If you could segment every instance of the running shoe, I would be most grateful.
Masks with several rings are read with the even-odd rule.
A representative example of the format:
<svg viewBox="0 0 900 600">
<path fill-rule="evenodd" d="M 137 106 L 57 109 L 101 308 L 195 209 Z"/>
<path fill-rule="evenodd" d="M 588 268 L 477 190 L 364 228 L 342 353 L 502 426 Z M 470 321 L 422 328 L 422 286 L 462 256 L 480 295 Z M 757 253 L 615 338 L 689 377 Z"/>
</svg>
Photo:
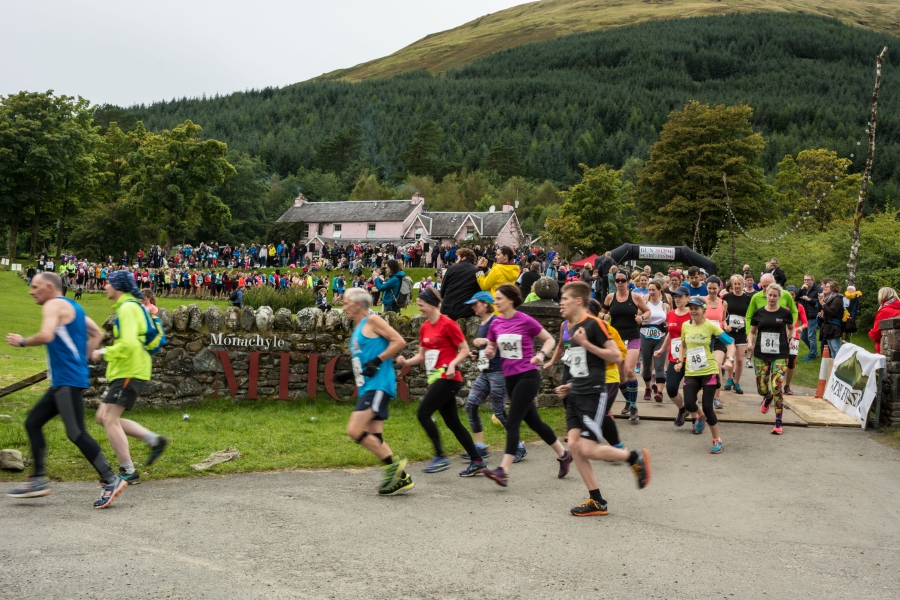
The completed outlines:
<svg viewBox="0 0 900 600">
<path fill-rule="evenodd" d="M 779 435 L 783 434 L 783 428 L 782 423 L 776 423 L 772 431 L 772 434 Z"/>
<path fill-rule="evenodd" d="M 651 390 L 649 387 L 645 387 L 644 398 L 645 401 L 649 401 L 651 398 Z"/>
<path fill-rule="evenodd" d="M 734 389 L 735 393 L 740 394 L 738 395 L 743 395 L 744 392 L 743 391 L 739 384 L 736 381 L 734 384 Z"/>
<path fill-rule="evenodd" d="M 764 414 L 768 413 L 772 401 L 772 397 L 765 397 L 761 403 L 760 408 L 761 413 Z"/>
<path fill-rule="evenodd" d="M 639 489 L 644 489 L 649 483 L 651 479 L 650 454 L 648 449 L 641 449 L 638 453 L 638 459 L 631 467 L 637 479 L 637 482 Z"/>
<path fill-rule="evenodd" d="M 695 422 L 693 426 L 693 433 L 699 435 L 704 431 L 705 427 L 706 417 L 705 415 L 701 415 Z"/>
<path fill-rule="evenodd" d="M 459 476 L 464 477 L 471 477 L 481 473 L 482 470 L 487 468 L 487 464 L 483 461 L 471 461 L 469 465 L 464 470 L 459 472 Z"/>
<path fill-rule="evenodd" d="M 380 489 L 377 494 L 384 496 L 395 495 L 410 489 L 414 486 L 411 476 L 407 474 L 404 478 L 400 479 L 390 487 Z"/>
<path fill-rule="evenodd" d="M 123 467 L 119 467 L 118 473 L 120 478 L 124 480 L 130 485 L 136 485 L 142 482 L 138 471 L 136 470 L 130 474 L 126 473 L 125 469 Z"/>
<path fill-rule="evenodd" d="M 784 389 L 784 394 L 787 395 L 794 395 L 794 393 L 789 385 L 786 385 Z"/>
<path fill-rule="evenodd" d="M 527 449 L 523 446 L 519 446 L 516 451 L 514 458 L 513 463 L 517 463 L 523 459 L 527 454 Z"/>
<path fill-rule="evenodd" d="M 103 490 L 101 496 L 93 505 L 95 509 L 104 509 L 110 506 L 119 494 L 127 487 L 128 483 L 123 479 L 117 476 L 114 482 L 109 484 L 101 483 Z"/>
<path fill-rule="evenodd" d="M 489 457 L 490 453 L 487 444 L 482 445 L 476 444 L 476 447 L 481 458 L 483 459 Z M 472 460 L 468 453 L 464 452 L 461 457 L 466 460 Z"/>
<path fill-rule="evenodd" d="M 635 373 L 641 373 L 641 363 L 640 361 L 636 364 L 635 369 Z"/>
<path fill-rule="evenodd" d="M 713 401 L 714 408 L 719 409 L 723 408 L 723 404 L 719 398 L 714 398 Z"/>
<path fill-rule="evenodd" d="M 488 478 L 492 480 L 502 487 L 507 487 L 509 476 L 503 469 L 504 468 L 498 466 L 495 470 L 491 470 L 486 467 L 481 472 Z"/>
<path fill-rule="evenodd" d="M 713 444 L 711 448 L 710 453 L 715 454 L 719 454 L 723 452 L 723 445 L 721 439 L 713 440 Z"/>
<path fill-rule="evenodd" d="M 657 403 L 661 403 L 663 400 L 662 392 L 660 388 L 659 388 L 657 384 L 653 384 L 652 388 L 653 394 L 653 398 Z"/>
<path fill-rule="evenodd" d="M 436 473 L 447 470 L 450 466 L 450 462 L 449 459 L 440 457 L 434 457 L 430 463 L 426 467 L 422 468 L 425 473 Z"/>
<path fill-rule="evenodd" d="M 630 404 L 627 400 L 621 412 L 620 410 L 620 415 L 622 416 L 626 416 L 630 415 Z"/>
<path fill-rule="evenodd" d="M 27 481 L 16 488 L 9 490 L 6 495 L 12 498 L 31 498 L 48 496 L 51 492 L 47 479 L 43 477 L 30 477 Z"/>
<path fill-rule="evenodd" d="M 748 369 L 752 369 L 753 367 L 753 362 L 751 358 L 747 358 L 745 362 L 745 367 Z"/>
<path fill-rule="evenodd" d="M 675 419 L 674 424 L 676 427 L 681 427 L 684 425 L 685 419 L 687 413 L 685 411 L 679 410 L 678 414 Z"/>
<path fill-rule="evenodd" d="M 151 452 L 146 463 L 146 466 L 150 466 L 158 459 L 169 444 L 169 439 L 160 435 L 156 445 L 151 447 Z"/>
<path fill-rule="evenodd" d="M 637 421 L 639 420 L 638 411 L 636 404 L 631 404 L 629 411 L 629 421 Z"/>
<path fill-rule="evenodd" d="M 812 355 L 808 355 L 800 359 L 801 362 L 806 362 L 817 359 L 818 357 L 819 356 Z"/>
<path fill-rule="evenodd" d="M 383 475 L 379 485 L 379 490 L 394 487 L 398 480 L 401 479 L 408 462 L 404 457 L 400 459 L 396 459 L 389 465 L 385 465 L 383 468 Z"/>
<path fill-rule="evenodd" d="M 603 516 L 608 514 L 607 503 L 604 501 L 598 502 L 590 498 L 579 506 L 571 509 L 571 514 L 578 517 L 595 516 Z"/>
<path fill-rule="evenodd" d="M 734 383 L 733 378 L 729 378 L 726 383 L 724 387 L 724 391 L 731 391 Z"/>
<path fill-rule="evenodd" d="M 557 460 L 559 464 L 558 478 L 561 479 L 566 477 L 570 471 L 571 465 L 573 461 L 572 455 L 570 451 L 566 450 L 563 457 L 558 457 Z"/>
</svg>

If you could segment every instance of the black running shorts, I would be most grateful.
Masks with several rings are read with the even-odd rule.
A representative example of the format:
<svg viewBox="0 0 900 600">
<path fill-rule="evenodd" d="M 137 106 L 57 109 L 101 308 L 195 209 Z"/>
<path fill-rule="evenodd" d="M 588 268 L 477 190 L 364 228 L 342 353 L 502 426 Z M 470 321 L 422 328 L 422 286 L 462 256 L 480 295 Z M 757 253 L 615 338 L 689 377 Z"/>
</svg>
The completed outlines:
<svg viewBox="0 0 900 600">
<path fill-rule="evenodd" d="M 102 401 L 104 404 L 115 404 L 124 407 L 127 411 L 132 409 L 146 381 L 129 378 L 115 379 L 110 383 L 105 396 Z"/>
<path fill-rule="evenodd" d="M 580 429 L 582 437 L 598 442 L 602 439 L 601 426 L 606 410 L 607 391 L 605 389 L 597 394 L 588 394 L 570 393 L 566 399 L 565 405 L 566 409 L 566 420 L 567 430 Z"/>
<path fill-rule="evenodd" d="M 388 408 L 389 402 L 394 398 L 385 392 L 380 390 L 374 390 L 366 392 L 360 396 L 354 411 L 361 411 L 371 409 L 375 414 L 374 420 L 379 420 L 383 421 L 388 419 Z"/>
</svg>

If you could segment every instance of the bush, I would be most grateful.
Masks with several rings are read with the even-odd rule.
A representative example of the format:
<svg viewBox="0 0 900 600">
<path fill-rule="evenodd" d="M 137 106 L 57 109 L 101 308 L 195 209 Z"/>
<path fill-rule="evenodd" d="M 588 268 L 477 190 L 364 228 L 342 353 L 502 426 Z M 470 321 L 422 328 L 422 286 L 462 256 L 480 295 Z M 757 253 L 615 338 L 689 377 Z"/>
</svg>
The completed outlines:
<svg viewBox="0 0 900 600">
<path fill-rule="evenodd" d="M 316 307 L 315 294 L 311 289 L 304 287 L 277 289 L 267 286 L 249 288 L 245 290 L 243 298 L 244 305 L 257 309 L 263 306 L 269 306 L 273 312 L 286 307 L 293 315 L 304 308 Z"/>
</svg>

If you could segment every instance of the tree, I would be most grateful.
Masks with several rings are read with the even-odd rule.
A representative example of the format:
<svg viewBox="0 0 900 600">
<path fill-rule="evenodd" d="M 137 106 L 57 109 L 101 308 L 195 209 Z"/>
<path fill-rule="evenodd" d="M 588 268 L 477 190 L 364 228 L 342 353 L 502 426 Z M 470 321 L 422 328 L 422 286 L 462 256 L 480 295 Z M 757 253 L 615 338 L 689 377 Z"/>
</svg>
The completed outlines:
<svg viewBox="0 0 900 600">
<path fill-rule="evenodd" d="M 404 163 L 407 172 L 416 175 L 434 175 L 437 171 L 437 153 L 445 134 L 437 120 L 426 122 L 418 129 L 408 149 L 399 155 L 400 160 Z"/>
<path fill-rule="evenodd" d="M 231 219 L 227 224 L 215 225 L 202 219 L 196 233 L 198 239 L 237 242 L 241 242 L 260 239 L 269 225 L 277 216 L 272 218 L 265 211 L 268 188 L 265 166 L 258 157 L 252 157 L 244 152 L 228 149 L 227 160 L 235 168 L 235 174 L 216 187 L 213 192 L 229 210 Z"/>
<path fill-rule="evenodd" d="M 557 241 L 570 249 L 584 254 L 599 253 L 618 246 L 632 238 L 633 232 L 632 224 L 621 217 L 630 206 L 629 195 L 632 189 L 621 181 L 619 171 L 610 170 L 604 165 L 592 169 L 582 163 L 583 177 L 581 181 L 558 195 L 563 199 L 559 216 L 547 216 L 546 221 L 547 232 Z"/>
<path fill-rule="evenodd" d="M 389 186 L 380 182 L 374 174 L 363 173 L 357 181 L 350 195 L 350 200 L 387 200 L 394 199 L 394 190 Z"/>
<path fill-rule="evenodd" d="M 774 194 L 776 201 L 786 215 L 789 223 L 806 222 L 812 224 L 820 231 L 825 231 L 830 223 L 851 213 L 856 202 L 856 192 L 859 188 L 861 179 L 860 174 L 848 174 L 847 169 L 850 165 L 850 161 L 838 157 L 836 152 L 825 149 L 812 149 L 799 152 L 796 160 L 789 154 L 779 163 L 774 183 Z"/>
<path fill-rule="evenodd" d="M 518 150 L 514 147 L 505 145 L 501 143 L 496 143 L 490 150 L 482 167 L 485 170 L 497 172 L 504 181 L 511 177 L 524 174 L 525 169 L 520 157 Z"/>
<path fill-rule="evenodd" d="M 672 112 L 639 175 L 635 201 L 640 216 L 639 227 L 648 238 L 671 245 L 693 245 L 696 230 L 701 249 L 712 249 L 727 216 L 722 179 L 723 172 L 727 175 L 732 209 L 739 222 L 746 227 L 759 220 L 769 208 L 765 195 L 766 181 L 759 159 L 765 144 L 761 134 L 753 133 L 750 122 L 753 110 L 747 105 L 732 106 L 701 104 L 693 100 L 681 110 Z"/>
<path fill-rule="evenodd" d="M 358 158 L 363 141 L 362 137 L 363 131 L 357 124 L 343 129 L 333 137 L 326 140 L 322 143 L 317 154 L 316 162 L 323 171 L 333 173 L 340 176 L 354 160 Z"/>
</svg>

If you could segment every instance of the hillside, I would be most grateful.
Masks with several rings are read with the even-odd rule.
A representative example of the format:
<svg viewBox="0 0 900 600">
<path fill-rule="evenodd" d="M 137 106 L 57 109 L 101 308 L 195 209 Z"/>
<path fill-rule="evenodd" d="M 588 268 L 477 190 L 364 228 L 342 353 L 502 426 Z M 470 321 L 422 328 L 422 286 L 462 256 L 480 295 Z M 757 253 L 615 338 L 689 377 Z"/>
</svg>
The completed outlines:
<svg viewBox="0 0 900 600">
<path fill-rule="evenodd" d="M 900 3 L 896 0 L 818 0 L 814 3 L 803 0 L 542 0 L 517 6 L 482 17 L 455 28 L 430 35 L 388 56 L 321 75 L 316 79 L 356 81 L 379 77 L 386 77 L 417 70 L 425 69 L 432 73 L 442 73 L 458 68 L 501 50 L 567 35 L 662 20 L 736 13 L 766 12 L 807 14 L 834 18 L 846 24 L 868 28 L 878 32 L 900 35 Z"/>
</svg>

